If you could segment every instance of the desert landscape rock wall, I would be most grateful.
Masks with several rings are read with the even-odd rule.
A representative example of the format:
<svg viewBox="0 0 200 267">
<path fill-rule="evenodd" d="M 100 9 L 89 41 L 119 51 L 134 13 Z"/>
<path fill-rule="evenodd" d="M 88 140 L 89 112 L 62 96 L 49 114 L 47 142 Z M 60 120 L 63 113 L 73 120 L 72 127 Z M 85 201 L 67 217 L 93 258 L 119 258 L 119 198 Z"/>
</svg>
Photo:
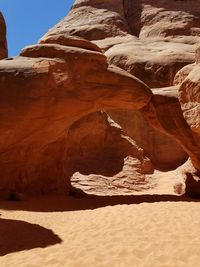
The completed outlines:
<svg viewBox="0 0 200 267">
<path fill-rule="evenodd" d="M 18 57 L 0 61 L 0 85 L 1 89 L 0 102 L 0 168 L 1 172 L 0 191 L 5 192 L 25 191 L 31 194 L 57 192 L 69 192 L 71 175 L 78 171 L 88 175 L 96 173 L 109 176 L 116 175 L 114 179 L 120 180 L 123 176 L 129 178 L 132 171 L 141 181 L 145 181 L 145 175 L 156 169 L 171 170 L 181 165 L 190 157 L 194 167 L 200 171 L 199 96 L 199 67 L 198 63 L 199 23 L 198 3 L 193 1 L 193 6 L 184 1 L 130 1 L 100 1 L 78 0 L 65 18 L 45 34 L 38 43 L 24 48 Z M 131 179 L 123 181 L 131 184 Z M 5 33 L 5 25 L 1 26 Z"/>
</svg>

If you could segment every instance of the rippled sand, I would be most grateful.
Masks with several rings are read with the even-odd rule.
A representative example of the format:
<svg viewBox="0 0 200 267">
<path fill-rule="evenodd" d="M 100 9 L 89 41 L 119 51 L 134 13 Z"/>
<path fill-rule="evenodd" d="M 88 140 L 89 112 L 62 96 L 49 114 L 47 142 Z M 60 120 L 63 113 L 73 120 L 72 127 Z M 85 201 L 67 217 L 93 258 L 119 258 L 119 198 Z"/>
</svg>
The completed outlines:
<svg viewBox="0 0 200 267">
<path fill-rule="evenodd" d="M 167 196 L 162 202 L 156 197 L 155 201 L 148 199 L 149 203 L 144 201 L 143 198 L 136 200 L 139 204 L 119 204 L 110 202 L 114 206 L 109 206 L 109 200 L 104 201 L 92 199 L 76 199 L 56 196 L 49 198 L 41 198 L 29 200 L 22 202 L 1 202 L 0 231 L 2 231 L 0 238 L 0 253 L 5 256 L 0 257 L 0 266 L 39 267 L 43 266 L 96 267 L 127 267 L 131 266 L 136 267 L 190 267 L 199 266 L 200 260 L 200 203 L 189 200 L 177 201 L 178 198 L 167 202 Z M 3 229 L 1 226 L 1 222 L 3 222 Z"/>
</svg>

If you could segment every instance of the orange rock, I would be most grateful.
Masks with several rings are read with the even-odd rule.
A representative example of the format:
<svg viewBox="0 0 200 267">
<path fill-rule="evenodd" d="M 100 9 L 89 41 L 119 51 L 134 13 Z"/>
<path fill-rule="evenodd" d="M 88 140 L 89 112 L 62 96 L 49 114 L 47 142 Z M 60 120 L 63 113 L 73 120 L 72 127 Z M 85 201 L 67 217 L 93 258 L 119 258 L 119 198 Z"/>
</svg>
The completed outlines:
<svg viewBox="0 0 200 267">
<path fill-rule="evenodd" d="M 183 164 L 187 160 L 188 156 L 181 146 L 177 142 L 173 137 L 171 137 L 165 133 L 159 131 L 151 126 L 145 118 L 141 111 L 119 110 L 107 110 L 108 114 L 112 117 L 113 120 L 120 124 L 123 130 L 144 150 L 144 154 L 150 159 L 156 169 L 163 170 L 172 170 Z"/>
<path fill-rule="evenodd" d="M 107 60 L 106 56 L 99 52 L 81 48 L 80 47 L 66 46 L 58 44 L 37 44 L 35 45 L 29 46 L 24 48 L 20 53 L 21 56 L 26 57 L 30 57 L 35 58 L 39 57 L 54 58 L 60 58 L 64 59 L 69 62 L 73 60 L 84 60 L 85 62 L 86 57 L 87 57 L 90 64 L 95 63 L 93 64 L 97 64 L 98 61 L 101 65 L 102 68 L 104 64 L 107 68 Z"/>
<path fill-rule="evenodd" d="M 185 119 L 184 119 L 180 104 L 176 95 L 171 94 L 171 92 L 167 92 L 160 90 L 160 92 L 155 92 L 151 102 L 148 106 L 143 109 L 144 114 L 151 125 L 155 128 L 168 134 L 174 138 L 182 147 L 190 157 L 195 168 L 200 169 L 200 157 L 199 136 L 191 131 L 191 130 Z"/>
<path fill-rule="evenodd" d="M 140 128 L 138 135 L 145 133 L 149 138 L 149 144 L 153 143 L 152 130 L 148 123 L 163 134 L 161 141 L 170 140 L 165 149 L 160 149 L 167 168 L 173 168 L 185 161 L 189 155 L 195 168 L 200 170 L 199 123 L 199 67 L 196 63 L 194 69 L 189 67 L 179 72 L 175 79 L 176 86 L 151 90 L 142 80 L 153 87 L 172 85 L 176 72 L 185 65 L 194 62 L 196 45 L 199 40 L 199 26 L 195 13 L 199 5 L 197 1 L 185 2 L 169 2 L 163 0 L 158 3 L 152 0 L 121 1 L 77 0 L 69 14 L 58 25 L 54 27 L 41 39 L 39 44 L 27 47 L 22 50 L 19 57 L 0 61 L 0 117 L 0 169 L 1 173 L 0 188 L 7 192 L 16 192 L 25 191 L 32 193 L 62 192 L 70 189 L 70 177 L 75 170 L 87 173 L 95 169 L 102 172 L 101 181 L 111 179 L 115 184 L 115 179 L 119 180 L 118 187 L 122 186 L 123 182 L 128 184 L 127 190 L 133 189 L 131 171 L 136 177 L 135 184 L 142 180 L 142 186 L 149 186 L 144 174 L 152 168 L 139 148 L 133 145 L 134 141 L 115 127 L 104 113 L 103 120 L 99 113 L 96 118 L 91 115 L 85 119 L 78 120 L 92 112 L 107 109 L 114 117 L 117 113 L 109 110 L 118 109 L 132 110 L 138 110 L 138 115 L 132 120 L 121 118 L 120 124 L 127 124 L 126 128 L 131 129 L 135 123 L 146 118 L 144 129 Z M 156 145 L 149 149 L 148 154 L 158 162 L 155 155 L 161 147 Z M 88 120 L 98 134 L 96 140 L 93 134 L 88 132 Z M 115 173 L 120 161 L 121 172 Z M 91 167 L 87 165 L 92 157 L 94 161 Z M 165 156 L 163 150 L 168 154 L 173 153 L 173 157 Z M 116 155 L 119 163 L 113 164 Z M 174 142 L 165 136 L 166 134 L 173 138 Z M 82 157 L 76 151 L 85 153 Z M 177 163 L 172 165 L 172 157 Z M 195 57 L 198 63 L 198 50 Z M 83 144 L 88 146 L 81 150 Z M 159 134 L 154 130 L 156 138 Z M 102 139 L 105 135 L 109 140 Z M 81 177 L 81 183 L 86 177 Z M 107 165 L 109 159 L 112 164 Z M 95 177 L 95 184 L 99 183 Z M 140 80 L 130 74 L 136 75 Z M 98 121 L 102 119 L 99 127 Z M 70 130 L 69 127 L 76 122 Z M 115 175 L 110 178 L 110 173 Z M 89 175 L 88 182 L 92 179 Z"/>
<path fill-rule="evenodd" d="M 17 57 L 12 60 L 4 60 L 0 61 L 0 85 L 1 89 L 0 100 L 0 114 L 1 118 L 0 127 L 0 168 L 1 172 L 0 187 L 8 191 L 25 191 L 33 193 L 40 193 L 65 191 L 69 190 L 69 181 L 65 181 L 67 174 L 67 167 L 65 163 L 66 143 L 67 130 L 71 124 L 83 116 L 91 112 L 105 108 L 112 108 L 119 107 L 139 109 L 146 105 L 150 100 L 152 94 L 149 88 L 140 81 L 129 74 L 115 67 L 111 66 L 107 67 L 105 56 L 97 52 L 58 45 L 48 45 L 38 45 L 30 49 L 25 49 L 22 54 L 30 57 Z M 49 51 L 49 59 L 46 50 Z"/>
<path fill-rule="evenodd" d="M 192 2 L 184 1 L 167 1 L 163 0 L 156 3 L 152 0 L 137 0 L 133 1 L 127 0 L 126 1 L 118 0 L 101 1 L 97 0 L 90 1 L 86 0 L 77 0 L 68 15 L 47 33 L 41 41 L 50 39 L 54 36 L 66 36 L 82 37 L 87 39 L 98 45 L 106 54 L 110 63 L 118 66 L 126 70 L 143 81 L 151 87 L 162 87 L 172 85 L 176 72 L 186 65 L 194 62 L 196 45 L 200 42 L 199 36 L 200 28 L 196 13 L 199 8 L 199 3 L 194 0 Z"/>
<path fill-rule="evenodd" d="M 70 36 L 70 37 L 66 34 L 53 34 L 55 35 L 50 35 L 46 37 L 45 36 L 41 39 L 39 43 L 44 44 L 60 44 L 60 45 L 76 47 L 90 50 L 98 52 L 101 52 L 101 50 L 98 46 L 91 42 L 83 38 L 76 36 Z"/>
<path fill-rule="evenodd" d="M 78 172 L 74 173 L 71 179 L 71 193 L 77 196 L 88 195 L 102 196 L 115 195 L 131 195 L 137 192 L 141 192 L 153 188 L 154 185 L 152 180 L 148 179 L 144 174 L 140 172 L 141 163 L 139 159 L 129 156 L 124 159 L 123 167 L 121 171 L 111 176 L 102 175 L 100 174 L 82 174 Z M 151 167 L 150 161 L 147 160 L 144 164 L 149 167 Z"/>
</svg>

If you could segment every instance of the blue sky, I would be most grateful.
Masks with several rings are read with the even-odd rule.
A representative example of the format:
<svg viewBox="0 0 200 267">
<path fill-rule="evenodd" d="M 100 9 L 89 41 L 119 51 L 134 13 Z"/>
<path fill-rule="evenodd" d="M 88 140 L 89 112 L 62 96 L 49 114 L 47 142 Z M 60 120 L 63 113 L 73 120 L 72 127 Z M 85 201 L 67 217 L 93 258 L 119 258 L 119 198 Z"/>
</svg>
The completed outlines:
<svg viewBox="0 0 200 267">
<path fill-rule="evenodd" d="M 5 18 L 7 26 L 7 37 L 9 53 L 9 56 L 13 56 L 17 55 L 24 46 L 36 43 L 45 33 L 61 19 L 66 15 L 73 4 L 74 0 L 0 0 L 0 8 Z"/>
</svg>

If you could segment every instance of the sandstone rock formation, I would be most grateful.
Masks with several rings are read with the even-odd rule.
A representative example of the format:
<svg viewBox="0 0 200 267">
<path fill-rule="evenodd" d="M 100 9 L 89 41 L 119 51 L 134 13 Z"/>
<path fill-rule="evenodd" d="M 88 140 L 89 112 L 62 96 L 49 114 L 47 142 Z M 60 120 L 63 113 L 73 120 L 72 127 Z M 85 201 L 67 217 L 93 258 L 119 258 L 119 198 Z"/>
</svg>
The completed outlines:
<svg viewBox="0 0 200 267">
<path fill-rule="evenodd" d="M 175 77 L 174 83 L 179 85 L 179 91 L 178 98 L 180 103 L 184 118 L 187 123 L 187 128 L 189 125 L 190 132 L 191 137 L 192 135 L 193 145 L 193 153 L 199 156 L 199 150 L 200 146 L 199 142 L 200 138 L 200 89 L 199 81 L 200 77 L 199 71 L 200 69 L 199 60 L 199 48 L 197 48 L 195 55 L 196 63 L 187 65 L 178 72 Z M 194 163 L 198 170 L 198 163 Z"/>
<path fill-rule="evenodd" d="M 6 58 L 8 55 L 7 45 L 6 36 L 6 26 L 4 18 L 1 12 L 0 13 L 0 59 Z"/>
<path fill-rule="evenodd" d="M 199 39 L 199 36 L 192 37 L 188 35 L 185 24 L 187 20 L 193 21 L 197 24 L 195 15 L 189 15 L 189 12 L 194 12 L 195 8 L 191 7 L 186 11 L 187 8 L 181 6 L 179 2 L 176 4 L 163 1 L 159 4 L 162 8 L 156 3 L 152 1 L 116 1 L 103 1 L 76 1 L 71 12 L 57 25 L 46 34 L 40 41 L 42 43 L 49 38 L 55 38 L 60 35 L 81 36 L 91 40 L 102 48 L 110 62 L 123 68 L 135 75 L 147 83 L 152 86 L 164 86 L 172 84 L 175 73 L 183 66 L 189 62 L 194 62 L 194 52 L 196 43 Z M 160 165 L 170 166 L 170 162 L 178 164 L 184 160 L 185 155 L 180 148 L 171 141 L 169 137 L 163 137 L 165 141 L 161 142 L 169 143 L 163 151 L 163 161 L 161 156 L 154 161 Z M 124 127 L 125 123 L 125 117 L 121 118 L 121 111 L 114 111 L 110 114 L 113 119 L 118 118 L 118 123 Z M 138 124 L 136 118 L 131 120 L 129 119 L 133 114 L 126 113 L 127 121 L 129 120 L 129 125 L 125 128 L 134 129 L 134 125 Z M 172 154 L 175 150 L 180 160 L 169 157 L 167 163 L 167 156 Z M 143 135 L 141 130 L 130 136 L 134 139 Z M 137 113 L 140 121 L 146 121 L 141 113 Z M 152 140 L 159 139 L 159 135 L 158 131 L 155 138 L 150 138 L 153 144 Z M 155 149 L 155 154 L 160 155 L 159 150 Z M 149 156 L 153 154 L 152 150 L 147 152 Z M 169 31 L 169 25 L 174 31 L 173 33 Z M 183 26 L 182 33 L 179 29 L 181 24 Z M 174 10 L 172 15 L 168 10 Z M 171 21 L 175 21 L 172 28 Z M 183 12 L 188 14 L 183 16 Z M 155 20 L 157 28 L 155 30 Z M 149 29 L 150 33 L 146 33 Z M 150 134 L 150 130 L 146 130 Z M 162 147 L 159 142 L 159 147 Z"/>
<path fill-rule="evenodd" d="M 93 195 L 97 196 L 97 195 L 101 196 L 126 195 L 131 195 L 137 192 L 148 190 L 155 187 L 154 181 L 146 176 L 147 170 L 145 174 L 141 172 L 141 161 L 134 157 L 129 156 L 124 158 L 123 167 L 120 172 L 116 173 L 115 175 L 109 176 L 97 174 L 93 174 L 85 175 L 78 172 L 74 173 L 71 179 L 71 194 L 74 194 L 76 196 Z M 147 166 L 149 167 L 149 163 Z"/>
<path fill-rule="evenodd" d="M 120 124 L 124 131 L 144 150 L 144 154 L 151 160 L 156 169 L 163 170 L 172 170 L 183 164 L 187 159 L 188 156 L 174 138 L 172 138 L 164 133 L 159 131 L 152 127 L 144 116 L 141 111 L 117 110 L 109 110 L 108 112 L 111 117 L 115 121 Z"/>
<path fill-rule="evenodd" d="M 140 109 L 148 103 L 152 94 L 147 86 L 126 72 L 107 64 L 105 55 L 98 52 L 75 47 L 51 44 L 44 44 L 27 47 L 21 52 L 21 56 L 13 59 L 0 61 L 0 80 L 1 84 L 0 107 L 1 120 L 0 125 L 0 147 L 1 151 L 0 162 L 1 175 L 0 188 L 8 191 L 23 190 L 33 193 L 42 192 L 60 191 L 70 189 L 65 183 L 68 168 L 65 163 L 66 142 L 67 130 L 72 123 L 88 113 L 105 108 L 113 108 L 117 107 L 135 109 Z"/>
<path fill-rule="evenodd" d="M 194 62 L 196 44 L 199 40 L 199 24 L 198 3 L 191 1 L 194 5 L 177 1 L 172 2 L 161 0 L 157 2 L 150 0 L 122 1 L 77 0 L 68 16 L 52 29 L 36 44 L 23 49 L 19 57 L 0 61 L 0 85 L 1 89 L 0 100 L 0 168 L 1 172 L 0 190 L 9 192 L 22 191 L 33 193 L 41 193 L 66 191 L 70 190 L 70 175 L 74 183 L 84 186 L 85 177 L 92 187 L 99 184 L 102 189 L 105 184 L 110 184 L 114 193 L 116 185 L 120 187 L 124 184 L 128 184 L 124 190 L 130 192 L 137 184 L 139 189 L 151 187 L 146 175 L 153 167 L 146 158 L 149 157 L 156 167 L 167 169 L 175 168 L 183 163 L 189 155 L 195 168 L 200 171 L 199 100 L 199 88 L 198 65 L 193 71 L 193 65 L 179 72 L 175 79 L 175 86 L 149 90 L 148 86 L 155 87 L 168 86 L 172 84 L 176 73 L 181 67 Z M 126 130 L 127 134 L 122 134 L 122 130 L 112 123 L 106 112 Z M 106 113 L 98 112 L 88 116 L 88 114 L 105 109 Z M 79 170 L 87 176 L 78 174 L 72 175 Z M 89 176 L 93 171 L 97 176 Z M 137 75 L 141 81 L 131 74 Z M 134 179 L 133 186 L 130 185 Z"/>
<path fill-rule="evenodd" d="M 199 6 L 199 2 L 167 1 L 163 0 L 156 2 L 151 0 L 123 1 L 118 1 L 116 5 L 112 0 L 105 2 L 97 1 L 76 1 L 74 6 L 69 15 L 65 18 L 54 28 L 48 32 L 45 38 L 58 33 L 64 33 L 70 35 L 78 35 L 87 38 L 100 46 L 108 58 L 109 62 L 121 67 L 138 77 L 149 85 L 155 87 L 172 85 L 175 74 L 180 68 L 188 63 L 194 63 L 196 45 L 199 43 L 200 22 L 198 10 Z M 158 92 L 152 99 L 148 113 L 148 121 L 155 127 L 174 137 L 182 146 L 192 158 L 195 166 L 199 167 L 199 155 L 198 140 L 190 130 L 182 115 L 178 99 L 178 92 L 172 95 L 163 93 L 164 88 Z M 171 122 L 167 122 L 166 115 L 171 110 L 177 113 L 174 120 L 170 118 Z M 90 23 L 91 27 L 87 30 L 88 21 L 81 15 L 86 13 L 90 14 Z M 109 24 L 111 29 L 109 30 L 107 16 L 110 16 Z M 101 23 L 101 34 L 95 34 L 100 28 Z M 75 29 L 76 25 L 81 23 L 81 27 Z M 79 14 L 78 18 L 75 23 L 76 14 Z M 123 125 L 123 120 L 118 122 Z M 120 27 L 116 22 L 120 22 Z M 133 122 L 129 127 L 133 127 Z"/>
<path fill-rule="evenodd" d="M 128 0 L 110 0 L 106 1 L 92 0 L 76 0 L 74 5 L 69 14 L 54 27 L 42 38 L 41 42 L 49 38 L 55 38 L 59 35 L 64 35 L 80 36 L 92 41 L 102 48 L 108 58 L 109 62 L 121 67 L 142 80 L 151 87 L 162 87 L 172 85 L 174 77 L 177 71 L 185 65 L 193 62 L 196 45 L 200 40 L 199 36 L 200 32 L 199 5 L 198 1 L 193 0 L 189 1 L 174 1 L 160 0 L 155 2 L 154 0 L 136 0 L 132 1 Z"/>
</svg>

